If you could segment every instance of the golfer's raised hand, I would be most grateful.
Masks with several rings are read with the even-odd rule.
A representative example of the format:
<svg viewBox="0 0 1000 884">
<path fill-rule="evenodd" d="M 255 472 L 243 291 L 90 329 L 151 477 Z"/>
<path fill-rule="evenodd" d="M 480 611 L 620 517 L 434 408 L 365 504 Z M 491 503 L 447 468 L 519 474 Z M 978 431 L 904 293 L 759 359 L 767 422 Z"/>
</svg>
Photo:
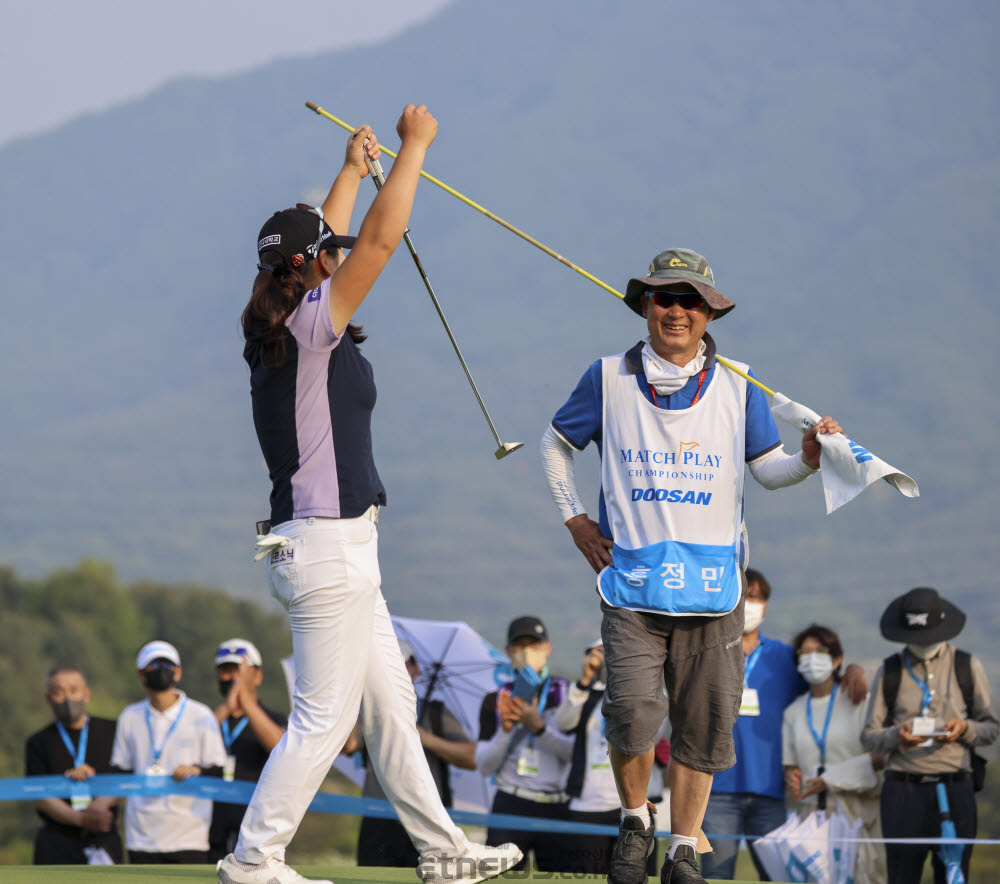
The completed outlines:
<svg viewBox="0 0 1000 884">
<path fill-rule="evenodd" d="M 814 470 L 819 469 L 820 465 L 820 443 L 816 440 L 817 434 L 834 434 L 843 432 L 842 428 L 834 418 L 828 416 L 822 418 L 817 424 L 803 435 L 801 448 L 804 462 Z"/>
<path fill-rule="evenodd" d="M 570 531 L 575 544 L 596 572 L 612 564 L 611 550 L 614 542 L 602 535 L 598 524 L 583 513 L 569 519 L 565 524 Z"/>
<path fill-rule="evenodd" d="M 366 124 L 358 128 L 348 138 L 345 159 L 345 166 L 355 171 L 361 179 L 368 175 L 368 168 L 364 157 L 366 152 L 371 160 L 377 160 L 382 154 L 372 127 Z"/>
<path fill-rule="evenodd" d="M 404 109 L 402 114 L 397 123 L 396 130 L 402 142 L 410 142 L 421 146 L 426 149 L 434 140 L 437 130 L 437 122 L 427 109 L 426 105 L 415 106 L 409 103 Z"/>
</svg>

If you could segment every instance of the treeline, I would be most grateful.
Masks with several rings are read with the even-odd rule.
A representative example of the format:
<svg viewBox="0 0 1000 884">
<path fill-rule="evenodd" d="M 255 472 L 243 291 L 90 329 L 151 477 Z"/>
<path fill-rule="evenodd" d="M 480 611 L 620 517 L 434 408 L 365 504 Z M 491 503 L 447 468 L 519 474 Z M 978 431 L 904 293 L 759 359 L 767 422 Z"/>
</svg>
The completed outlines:
<svg viewBox="0 0 1000 884">
<path fill-rule="evenodd" d="M 135 654 L 141 645 L 154 638 L 165 639 L 178 647 L 183 665 L 182 689 L 213 708 L 220 700 L 213 664 L 214 651 L 220 642 L 235 635 L 249 639 L 260 649 L 264 663 L 264 682 L 259 693 L 263 704 L 287 712 L 290 703 L 280 660 L 291 652 L 291 639 L 285 617 L 246 600 L 237 600 L 217 590 L 188 585 L 168 585 L 145 582 L 126 584 L 119 580 L 112 565 L 89 560 L 39 579 L 20 578 L 13 568 L 0 565 L 0 778 L 19 777 L 24 775 L 24 744 L 28 736 L 53 720 L 44 698 L 44 676 L 56 664 L 76 664 L 86 672 L 92 694 L 90 713 L 114 719 L 126 705 L 144 697 L 135 669 Z M 0 864 L 30 864 L 30 845 L 38 825 L 31 803 L 0 802 Z M 310 815 L 317 818 L 307 828 L 317 833 L 298 846 L 312 855 L 331 849 L 352 853 L 357 822 L 350 818 Z"/>
</svg>

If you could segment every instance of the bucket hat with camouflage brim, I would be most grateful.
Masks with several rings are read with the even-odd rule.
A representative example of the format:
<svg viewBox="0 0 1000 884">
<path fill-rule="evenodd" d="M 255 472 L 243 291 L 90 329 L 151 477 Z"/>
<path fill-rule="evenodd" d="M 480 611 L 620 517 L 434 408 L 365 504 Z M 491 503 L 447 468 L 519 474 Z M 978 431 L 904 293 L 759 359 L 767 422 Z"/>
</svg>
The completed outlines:
<svg viewBox="0 0 1000 884">
<path fill-rule="evenodd" d="M 675 248 L 662 251 L 651 261 L 647 277 L 630 279 L 627 286 L 624 301 L 636 314 L 642 315 L 642 296 L 644 292 L 661 288 L 672 283 L 685 282 L 693 286 L 715 312 L 714 319 L 718 319 L 734 308 L 735 304 L 716 289 L 713 272 L 705 257 L 689 249 Z"/>
</svg>

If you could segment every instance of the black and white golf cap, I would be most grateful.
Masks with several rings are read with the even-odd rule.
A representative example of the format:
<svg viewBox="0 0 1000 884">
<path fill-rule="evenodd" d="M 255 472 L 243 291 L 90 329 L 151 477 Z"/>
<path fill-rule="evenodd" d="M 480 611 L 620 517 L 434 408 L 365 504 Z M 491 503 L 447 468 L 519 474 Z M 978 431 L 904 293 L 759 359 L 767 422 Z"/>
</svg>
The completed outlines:
<svg viewBox="0 0 1000 884">
<path fill-rule="evenodd" d="M 324 220 L 321 209 L 299 203 L 296 207 L 275 212 L 265 223 L 258 233 L 258 258 L 265 269 L 273 269 L 267 259 L 272 257 L 266 253 L 276 253 L 289 266 L 298 269 L 317 256 L 320 250 L 331 251 L 340 248 L 350 249 L 355 245 L 356 237 L 337 235 Z"/>
<path fill-rule="evenodd" d="M 507 643 L 510 644 L 519 638 L 526 637 L 547 641 L 549 638 L 546 628 L 540 619 L 532 616 L 523 616 L 513 620 L 509 626 Z"/>
</svg>

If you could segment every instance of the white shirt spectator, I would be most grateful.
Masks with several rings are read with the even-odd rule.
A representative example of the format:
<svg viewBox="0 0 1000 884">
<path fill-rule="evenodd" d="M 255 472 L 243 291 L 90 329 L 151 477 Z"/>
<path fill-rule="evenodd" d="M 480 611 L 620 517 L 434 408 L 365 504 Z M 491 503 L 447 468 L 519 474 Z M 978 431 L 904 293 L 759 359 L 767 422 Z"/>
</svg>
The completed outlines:
<svg viewBox="0 0 1000 884">
<path fill-rule="evenodd" d="M 129 705 L 119 716 L 111 760 L 112 766 L 140 774 L 148 773 L 154 762 L 154 746 L 161 751 L 158 767 L 168 776 L 180 765 L 195 765 L 203 769 L 223 766 L 227 757 L 218 726 L 210 707 L 188 698 L 178 689 L 178 700 L 163 712 L 159 712 L 146 700 Z M 166 796 L 128 798 L 125 816 L 126 845 L 129 850 L 156 853 L 170 853 L 185 850 L 208 850 L 208 835 L 212 812 L 212 801 L 177 795 Z"/>
</svg>

